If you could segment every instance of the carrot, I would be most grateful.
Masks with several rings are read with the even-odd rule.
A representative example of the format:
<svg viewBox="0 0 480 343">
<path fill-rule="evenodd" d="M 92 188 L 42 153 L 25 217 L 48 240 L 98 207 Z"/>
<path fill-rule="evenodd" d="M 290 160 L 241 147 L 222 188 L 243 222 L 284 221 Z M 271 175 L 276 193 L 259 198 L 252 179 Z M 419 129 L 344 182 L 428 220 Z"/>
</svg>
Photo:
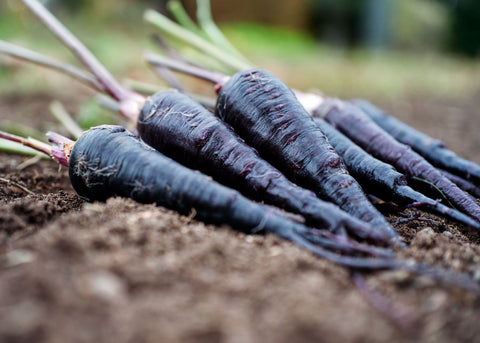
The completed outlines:
<svg viewBox="0 0 480 343">
<path fill-rule="evenodd" d="M 151 185 L 142 184 L 142 174 L 166 176 L 167 181 L 171 180 L 175 187 L 160 187 L 160 191 L 167 192 L 159 195 L 162 201 L 173 201 L 174 206 L 182 201 L 200 201 L 199 207 L 203 208 L 213 204 L 215 208 L 224 210 L 225 206 L 236 215 L 246 209 L 241 206 L 234 211 L 233 208 L 237 202 L 232 200 L 232 196 L 217 195 L 211 198 L 211 192 L 184 192 L 185 188 L 181 181 L 187 181 L 179 169 L 171 167 L 169 163 L 163 164 L 152 171 L 139 172 L 137 165 L 151 165 L 142 158 L 151 154 L 135 148 L 130 148 L 124 151 L 117 146 L 119 142 L 122 147 L 129 146 L 136 147 L 138 143 L 146 150 L 158 154 L 137 141 L 133 142 L 124 135 L 114 138 L 115 143 L 111 144 L 102 137 L 90 136 L 92 141 L 99 142 L 96 147 L 89 144 L 79 151 L 80 163 L 72 163 L 79 177 L 85 177 L 85 182 L 81 181 L 80 185 L 87 196 L 98 195 L 98 192 L 91 192 L 86 183 L 95 187 L 102 187 L 108 194 L 117 195 L 128 191 L 128 196 L 134 197 L 139 196 L 141 200 L 153 198 L 150 190 L 157 190 L 157 184 L 162 184 L 163 179 L 149 187 L 143 187 Z M 314 245 L 307 235 L 311 235 L 312 229 L 306 228 L 297 223 L 289 221 L 279 214 L 279 219 L 269 219 L 276 216 L 277 211 L 260 204 L 267 216 L 262 217 L 261 211 L 247 206 L 251 218 L 263 220 L 252 229 L 247 226 L 240 229 L 244 230 L 274 232 L 285 238 L 290 240 L 318 255 L 354 268 L 374 269 L 379 268 L 401 268 L 430 275 L 439 278 L 445 278 L 466 285 L 469 289 L 473 289 L 478 293 L 478 285 L 472 283 L 457 275 L 448 275 L 436 269 L 392 259 L 368 259 L 356 257 L 344 256 L 326 251 L 319 246 Z M 84 134 L 74 146 L 74 151 L 81 141 L 97 129 L 93 129 Z M 214 212 L 213 217 L 207 220 L 214 222 L 224 215 Z M 122 94 L 109 93 L 113 96 L 122 99 L 132 100 Z M 272 231 L 266 228 L 271 223 L 278 224 L 285 223 L 280 227 L 272 227 Z M 174 175 L 161 173 L 167 169 L 171 169 Z M 112 170 L 120 171 L 120 176 L 112 175 Z M 134 167 L 127 165 L 126 161 L 133 161 Z M 215 201 L 224 197 L 227 203 Z M 171 197 L 172 189 L 176 192 L 176 197 Z M 207 201 L 210 205 L 206 205 L 201 201 Z M 197 184 L 202 190 L 204 185 Z M 253 225 L 246 217 L 245 221 Z M 133 100 L 128 105 L 134 105 Z M 241 197 L 238 192 L 233 191 L 237 195 Z M 191 195 L 197 198 L 192 200 Z M 131 134 L 126 135 L 133 138 Z M 101 185 L 97 181 L 101 181 Z"/>
<path fill-rule="evenodd" d="M 465 178 L 478 183 L 480 175 L 480 165 L 462 158 L 446 148 L 444 143 L 427 136 L 386 114 L 366 101 L 360 100 L 356 103 L 361 107 L 383 128 L 405 144 L 410 145 L 418 152 L 433 164 Z M 239 59 L 237 53 L 231 53 L 223 42 L 225 38 L 217 28 L 217 33 L 213 36 L 204 31 L 208 40 L 201 36 L 189 26 L 182 27 L 183 21 L 179 25 L 153 10 L 148 10 L 143 17 L 146 21 L 167 34 L 205 54 L 225 66 L 233 67 L 234 70 L 239 71 L 246 68 L 253 68 L 251 64 L 244 65 L 245 58 Z M 222 76 L 216 73 L 197 66 L 187 66 L 183 63 L 154 57 L 150 54 L 146 56 L 147 61 L 155 66 L 161 65 L 197 76 L 213 83 L 218 83 Z M 308 111 L 313 110 L 322 102 L 322 98 L 316 94 L 306 93 L 295 91 L 297 96 Z M 210 25 L 216 27 L 210 15 L 208 20 Z M 171 8 L 172 13 L 176 19 L 175 11 Z"/>
<path fill-rule="evenodd" d="M 381 269 L 403 269 L 453 283 L 480 294 L 479 286 L 465 275 L 456 274 L 437 268 L 396 259 L 394 256 L 380 257 L 366 257 L 342 255 L 329 251 L 324 247 L 337 249 L 336 245 L 345 246 L 356 252 L 368 246 L 343 245 L 339 238 L 328 239 L 329 232 L 309 228 L 290 220 L 282 213 L 272 207 L 252 202 L 244 197 L 238 192 L 212 181 L 209 177 L 187 168 L 164 156 L 144 143 L 140 139 L 119 126 L 100 126 L 86 131 L 75 143 L 60 136 L 50 136 L 50 140 L 57 143 L 50 150 L 42 144 L 14 137 L 14 139 L 54 157 L 58 161 L 63 164 L 68 163 L 70 179 L 75 190 L 83 198 L 90 201 L 98 200 L 102 201 L 113 196 L 128 197 L 143 203 L 155 203 L 183 213 L 189 213 L 194 208 L 198 218 L 211 223 L 229 223 L 234 229 L 248 233 L 262 232 L 275 234 L 282 238 L 290 241 L 315 255 L 350 268 L 374 270 Z M 311 235 L 320 236 L 325 235 L 322 241 L 311 239 Z M 379 251 L 372 250 L 371 253 L 387 255 L 388 250 Z M 0 137 L 9 139 L 13 136 L 0 132 Z"/>
<path fill-rule="evenodd" d="M 348 173 L 341 159 L 335 152 L 312 118 L 305 110 L 288 87 L 272 74 L 262 70 L 254 69 L 240 72 L 231 77 L 221 88 L 217 100 L 216 113 L 221 119 L 230 124 L 247 143 L 257 149 L 264 158 L 278 168 L 295 182 L 306 188 L 312 189 L 320 197 L 333 202 L 347 212 L 383 230 L 392 238 L 398 238 L 397 234 L 386 220 L 367 199 L 360 186 Z"/>
<path fill-rule="evenodd" d="M 420 178 L 435 185 L 439 190 L 443 192 L 450 202 L 460 210 L 480 222 L 480 207 L 464 192 L 448 179 L 441 174 L 441 172 L 434 167 L 409 147 L 397 141 L 391 136 L 372 121 L 356 106 L 347 102 L 342 102 L 337 99 L 325 98 L 321 106 L 314 111 L 313 115 L 324 119 L 351 139 L 361 147 L 374 156 L 392 165 L 399 171 L 406 174 L 407 177 L 414 178 Z"/>
<path fill-rule="evenodd" d="M 349 267 L 364 269 L 390 269 L 402 266 L 387 249 L 372 248 L 347 240 L 340 240 L 330 232 L 306 227 L 300 223 L 292 221 L 287 213 L 282 212 L 275 208 L 254 202 L 242 196 L 239 192 L 216 183 L 210 177 L 185 167 L 158 152 L 122 127 L 105 125 L 93 128 L 83 133 L 75 143 L 57 134 L 50 134 L 49 140 L 54 143 L 53 148 L 40 142 L 22 138 L 0 131 L 0 137 L 24 144 L 48 155 L 69 168 L 69 176 L 73 187 L 79 196 L 87 201 L 102 201 L 115 196 L 127 197 L 142 203 L 152 203 L 169 208 L 183 214 L 195 213 L 197 218 L 209 223 L 220 224 L 230 224 L 234 229 L 247 233 L 273 233 L 298 245 L 316 255 Z M 369 258 L 357 256 L 343 256 L 326 249 L 347 251 L 352 254 L 365 253 L 388 256 L 384 258 Z M 311 239 L 312 234 L 324 239 Z"/>
<path fill-rule="evenodd" d="M 236 191 L 216 183 L 207 176 L 187 168 L 161 154 L 121 127 L 115 126 L 101 126 L 86 131 L 73 146 L 69 160 L 69 174 L 73 187 L 80 196 L 89 201 L 98 200 L 102 201 L 113 196 L 129 197 L 141 203 L 155 203 L 187 215 L 194 209 L 197 218 L 207 222 L 216 224 L 223 223 L 229 224 L 235 229 L 248 233 L 264 232 L 273 233 L 298 245 L 319 256 L 350 267 L 373 269 L 395 267 L 395 262 L 391 259 L 365 258 L 343 256 L 330 252 L 311 242 L 306 238 L 306 233 L 313 230 L 290 220 L 287 216 L 272 207 L 252 202 Z"/>
<path fill-rule="evenodd" d="M 248 233 L 273 233 L 307 250 L 313 254 L 350 268 L 371 270 L 386 269 L 403 269 L 453 283 L 480 295 L 480 287 L 466 275 L 454 273 L 438 268 L 397 259 L 393 256 L 388 256 L 388 250 L 370 251 L 387 257 L 366 257 L 342 255 L 330 251 L 322 247 L 333 248 L 338 244 L 356 252 L 369 247 L 364 245 L 352 244 L 343 245 L 342 238 L 327 231 L 309 228 L 290 220 L 275 208 L 253 202 L 244 197 L 238 192 L 216 183 L 206 176 L 183 166 L 159 153 L 122 127 L 104 125 L 87 130 L 75 143 L 57 134 L 50 135 L 49 140 L 55 144 L 51 148 L 42 143 L 0 132 L 0 137 L 19 142 L 51 156 L 62 164 L 67 164 L 72 185 L 79 195 L 89 201 L 101 201 L 113 196 L 129 197 L 142 203 L 155 203 L 187 214 L 194 208 L 197 217 L 211 223 L 227 223 L 237 230 Z M 312 236 L 324 238 L 315 240 Z"/>
<path fill-rule="evenodd" d="M 215 83 L 217 88 L 221 89 L 221 85 L 225 82 L 226 77 L 218 72 L 211 72 L 207 69 L 196 66 L 188 66 L 181 62 L 171 60 L 167 58 L 158 56 L 151 54 L 147 54 L 146 57 L 147 61 L 152 64 L 166 66 L 175 70 L 201 78 L 212 83 Z M 328 99 L 312 94 L 297 92 L 296 94 L 299 100 L 305 108 L 307 108 L 311 111 L 315 112 L 323 109 L 323 105 L 328 104 Z M 446 187 L 454 188 L 449 192 L 455 192 L 458 199 L 463 199 L 467 197 L 459 191 L 455 184 L 443 179 L 442 184 Z M 449 212 L 460 220 L 466 223 L 471 223 L 471 221 L 450 211 L 445 212 L 446 208 L 442 208 L 440 213 Z M 430 170 L 433 170 L 434 175 L 438 175 L 438 174 L 434 167 L 430 166 Z M 472 205 L 472 201 L 469 201 L 469 205 Z M 437 211 L 439 210 L 439 206 L 437 205 Z M 477 207 L 474 203 L 473 208 Z M 363 134 L 359 133 L 357 134 L 361 135 Z M 370 148 L 374 149 L 376 148 L 372 147 Z"/>
<path fill-rule="evenodd" d="M 480 220 L 480 207 L 465 194 L 452 182 L 446 178 L 442 174 L 419 155 L 415 153 L 399 142 L 377 126 L 364 115 L 362 116 L 361 110 L 350 104 L 346 103 L 341 109 L 331 110 L 333 99 L 298 92 L 297 96 L 304 107 L 309 109 L 315 117 L 324 112 L 330 112 L 324 118 L 335 126 L 346 126 L 341 130 L 369 153 L 386 162 L 391 164 L 411 178 L 418 177 L 424 179 L 433 184 L 439 189 L 462 211 L 476 220 Z M 145 57 L 152 64 L 164 65 L 185 73 L 190 74 L 216 84 L 217 89 L 222 89 L 222 85 L 225 80 L 225 76 L 216 72 L 210 72 L 204 68 L 187 66 L 182 63 L 176 63 L 166 58 L 158 58 L 150 54 Z M 353 109 L 347 115 L 337 114 L 347 107 Z M 373 144 L 369 142 L 376 137 L 381 137 L 380 141 Z M 336 100 L 335 104 L 340 104 L 340 100 Z"/>
<path fill-rule="evenodd" d="M 54 32 L 64 42 L 69 42 L 69 46 L 75 46 L 74 51 L 82 61 L 90 61 L 85 63 L 93 75 L 66 66 L 38 54 L 36 60 L 46 61 L 50 63 L 41 63 L 48 66 L 61 66 L 61 71 L 76 70 L 74 76 L 83 75 L 79 79 L 94 87 L 113 95 L 121 104 L 128 104 L 121 112 L 134 119 L 142 112 L 137 124 L 141 137 L 156 148 L 185 163 L 208 172 L 227 184 L 241 189 L 260 200 L 282 207 L 305 216 L 312 225 L 334 231 L 344 228 L 361 238 L 382 241 L 388 240 L 383 232 L 375 229 L 347 215 L 335 206 L 325 203 L 306 190 L 297 187 L 286 179 L 280 172 L 264 161 L 223 123 L 188 97 L 177 92 L 165 92 L 157 94 L 144 104 L 145 98 L 128 90 L 124 90 L 106 70 L 71 33 L 66 34 L 67 30 L 59 21 L 43 8 L 28 0 L 30 8 L 51 28 L 55 28 Z M 200 125 L 200 119 L 210 126 L 208 131 L 191 130 L 188 122 L 182 123 L 182 119 L 196 121 L 195 125 Z M 191 142 L 198 143 L 198 139 L 209 149 L 206 153 L 187 145 Z M 15 56 L 29 60 L 24 49 L 16 52 Z M 228 150 L 222 145 L 225 138 L 231 142 Z M 175 108 L 180 107 L 184 116 L 179 116 Z M 229 154 L 241 157 L 232 162 Z M 11 45 L 4 48 L 5 52 L 11 51 Z M 153 107 L 158 113 L 151 113 Z M 102 68 L 102 74 L 97 73 Z M 195 118 L 188 117 L 196 114 Z"/>
<path fill-rule="evenodd" d="M 311 224 L 317 227 L 335 231 L 344 228 L 361 238 L 383 241 L 387 240 L 384 233 L 352 217 L 334 205 L 318 199 L 313 192 L 299 187 L 292 183 L 279 171 L 267 162 L 259 157 L 256 150 L 245 144 L 239 136 L 226 124 L 191 98 L 176 91 L 166 91 L 157 93 L 150 97 L 142 108 L 137 123 L 138 135 L 148 144 L 164 154 L 189 167 L 201 170 L 225 185 L 238 189 L 251 198 L 277 206 L 301 215 Z"/>
<path fill-rule="evenodd" d="M 364 100 L 353 100 L 352 102 L 357 106 L 379 126 L 391 135 L 398 141 L 411 147 L 434 165 L 456 175 L 460 176 L 477 184 L 480 184 L 480 165 L 460 157 L 452 151 L 446 148 L 445 143 L 439 140 L 433 138 L 411 127 L 392 116 L 384 112 L 369 102 Z"/>
<path fill-rule="evenodd" d="M 394 167 L 375 158 L 366 152 L 344 135 L 322 119 L 316 119 L 316 122 L 326 135 L 332 145 L 343 159 L 350 172 L 366 191 L 370 192 L 375 195 L 381 196 L 385 200 L 390 200 L 399 201 L 403 203 L 412 203 L 416 206 L 421 206 L 438 214 L 444 215 L 452 219 L 476 229 L 480 231 L 480 224 L 471 218 L 456 210 L 443 205 L 436 201 L 427 197 L 408 186 L 406 177 L 402 174 L 396 171 Z"/>
<path fill-rule="evenodd" d="M 435 165 L 443 166 L 452 172 L 472 180 L 476 178 L 477 171 L 480 167 L 473 162 L 460 158 L 445 148 L 444 143 L 429 137 L 407 126 L 396 119 L 383 113 L 372 105 L 360 99 L 358 104 L 382 126 L 404 143 L 409 144 L 428 159 Z M 164 31 L 187 44 L 226 65 L 230 65 L 230 61 L 237 58 L 217 44 L 215 37 L 209 37 L 211 41 L 207 41 L 200 36 L 191 37 L 191 33 L 186 32 L 184 28 L 153 11 L 146 11 L 145 20 L 159 29 Z M 212 83 L 221 84 L 225 81 L 225 76 L 220 73 L 211 71 L 198 66 L 187 65 L 183 62 L 151 54 L 146 54 L 145 59 L 154 66 L 163 66 L 201 78 Z M 305 93 L 296 91 L 297 97 L 309 112 L 314 110 L 323 102 L 323 98 L 317 94 Z M 238 71 L 242 68 L 234 67 Z"/>
</svg>

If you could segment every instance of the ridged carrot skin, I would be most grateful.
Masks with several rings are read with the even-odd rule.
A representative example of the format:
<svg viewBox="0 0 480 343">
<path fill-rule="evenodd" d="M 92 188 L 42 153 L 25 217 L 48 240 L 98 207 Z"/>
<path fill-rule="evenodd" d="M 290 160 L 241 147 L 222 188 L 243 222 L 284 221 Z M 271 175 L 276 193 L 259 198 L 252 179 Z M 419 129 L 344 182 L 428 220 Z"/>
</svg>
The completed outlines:
<svg viewBox="0 0 480 343">
<path fill-rule="evenodd" d="M 317 118 L 316 122 L 326 135 L 332 145 L 343 159 L 349 171 L 355 178 L 365 189 L 373 194 L 381 197 L 385 200 L 391 200 L 403 203 L 410 204 L 415 203 L 436 213 L 447 216 L 452 219 L 476 229 L 480 231 L 480 223 L 460 212 L 431 199 L 416 191 L 407 185 L 407 178 L 402 174 L 396 171 L 394 167 L 377 159 L 369 154 L 336 129 L 322 119 Z"/>
<path fill-rule="evenodd" d="M 312 118 L 298 101 L 293 93 L 286 85 L 273 75 L 263 70 L 254 69 L 238 72 L 222 86 L 217 99 L 216 112 L 221 119 L 230 124 L 247 143 L 258 150 L 261 156 L 271 163 L 297 184 L 312 190 L 320 197 L 336 204 L 343 210 L 364 221 L 382 230 L 393 239 L 399 236 L 379 211 L 369 202 L 360 186 L 348 173 L 341 159 L 331 146 Z"/>
<path fill-rule="evenodd" d="M 326 98 L 322 104 L 314 111 L 313 115 L 324 119 L 372 155 L 383 161 L 392 165 L 399 171 L 412 178 L 417 177 L 432 183 L 442 192 L 457 209 L 477 220 L 480 221 L 480 208 L 470 196 L 460 189 L 420 155 L 413 151 L 410 147 L 399 142 L 373 122 L 361 109 L 350 103 L 341 101 L 337 99 Z"/>
<path fill-rule="evenodd" d="M 459 156 L 452 151 L 446 148 L 446 144 L 439 140 L 431 137 L 402 122 L 393 116 L 388 114 L 369 102 L 364 100 L 353 100 L 352 103 L 362 109 L 375 123 L 386 131 L 398 141 L 411 147 L 435 166 L 478 184 L 480 184 L 480 165 Z"/>
<path fill-rule="evenodd" d="M 138 135 L 148 144 L 157 150 L 189 168 L 197 169 L 212 177 L 218 182 L 239 190 L 250 198 L 276 206 L 301 215 L 313 226 L 335 232 L 342 228 L 362 238 L 385 242 L 385 235 L 380 231 L 346 213 L 333 204 L 320 200 L 313 192 L 302 188 L 289 181 L 282 173 L 260 157 L 255 149 L 246 144 L 233 130 L 230 126 L 188 96 L 179 92 L 171 90 L 157 93 L 148 99 L 142 109 L 137 122 Z"/>
<path fill-rule="evenodd" d="M 247 233 L 258 232 L 272 232 L 304 248 L 316 255 L 350 267 L 367 269 L 394 268 L 402 266 L 400 262 L 392 258 L 366 258 L 343 256 L 326 250 L 306 239 L 312 230 L 283 216 L 281 212 L 271 207 L 253 202 L 243 196 L 239 192 L 217 183 L 205 175 L 187 168 L 170 159 L 147 145 L 138 138 L 120 126 L 100 126 L 86 131 L 74 145 L 69 160 L 69 175 L 72 184 L 79 196 L 89 201 L 103 201 L 112 196 L 128 197 L 142 203 L 155 203 L 185 214 L 195 208 L 197 218 L 212 223 L 226 223 L 236 229 Z"/>
</svg>

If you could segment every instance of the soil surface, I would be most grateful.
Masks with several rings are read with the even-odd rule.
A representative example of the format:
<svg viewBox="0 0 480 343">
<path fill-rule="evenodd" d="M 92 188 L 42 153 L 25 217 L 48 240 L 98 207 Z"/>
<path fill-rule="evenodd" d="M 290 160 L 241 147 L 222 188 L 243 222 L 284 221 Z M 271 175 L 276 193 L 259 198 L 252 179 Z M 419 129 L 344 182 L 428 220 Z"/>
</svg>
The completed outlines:
<svg viewBox="0 0 480 343">
<path fill-rule="evenodd" d="M 386 271 L 360 275 L 321 259 L 273 236 L 247 235 L 238 233 L 225 226 L 216 228 L 152 205 L 140 205 L 130 200 L 115 198 L 103 203 L 85 203 L 77 197 L 69 183 L 67 170 L 50 161 L 43 160 L 30 164 L 29 158 L 0 153 L 0 342 L 320 342 L 472 342 L 480 340 L 480 297 L 463 289 L 404 271 Z M 430 221 L 406 220 L 398 213 L 387 213 L 388 218 L 405 238 L 409 247 L 398 255 L 468 274 L 480 283 L 480 235 L 452 222 L 421 211 L 420 216 Z M 412 101 L 380 104 L 423 131 L 445 140 L 450 147 L 464 157 L 480 162 L 479 101 Z M 24 114 L 23 122 L 43 130 L 53 122 L 47 114 L 48 96 L 29 97 L 28 103 L 17 97 L 0 97 L 0 119 L 18 120 L 19 113 Z M 74 107 L 79 104 L 70 99 L 69 105 Z"/>
</svg>

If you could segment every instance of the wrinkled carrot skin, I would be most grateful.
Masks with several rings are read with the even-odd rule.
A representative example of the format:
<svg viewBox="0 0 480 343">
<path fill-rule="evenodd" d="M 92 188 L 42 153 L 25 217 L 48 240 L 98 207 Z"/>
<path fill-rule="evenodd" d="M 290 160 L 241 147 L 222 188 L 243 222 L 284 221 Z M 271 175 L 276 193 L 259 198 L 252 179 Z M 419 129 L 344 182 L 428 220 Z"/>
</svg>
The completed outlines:
<svg viewBox="0 0 480 343">
<path fill-rule="evenodd" d="M 216 113 L 220 118 L 234 127 L 235 131 L 251 146 L 256 148 L 265 159 L 271 163 L 297 184 L 312 190 L 320 197 L 336 204 L 343 210 L 364 221 L 382 230 L 391 238 L 398 238 L 397 234 L 383 216 L 368 200 L 359 185 L 348 173 L 341 159 L 335 152 L 324 135 L 287 86 L 273 75 L 265 71 L 255 69 L 238 72 L 225 83 L 219 93 L 216 106 Z"/>
<path fill-rule="evenodd" d="M 362 109 L 364 113 L 370 117 L 375 123 L 386 131 L 398 141 L 411 147 L 435 166 L 478 184 L 480 184 L 480 165 L 471 161 L 460 157 L 452 151 L 446 148 L 445 143 L 439 140 L 433 138 L 413 128 L 394 117 L 384 112 L 369 102 L 364 100 L 353 100 L 352 103 Z"/>
<path fill-rule="evenodd" d="M 138 135 L 150 146 L 188 167 L 199 170 L 228 186 L 239 190 L 250 198 L 271 204 L 301 215 L 313 226 L 331 231 L 336 231 L 343 228 L 361 238 L 385 242 L 384 234 L 365 223 L 340 210 L 337 206 L 321 200 L 312 192 L 297 186 L 286 178 L 281 172 L 259 157 L 257 151 L 249 146 L 235 133 L 231 127 L 188 96 L 179 92 L 171 90 L 157 93 L 148 99 L 142 109 L 137 122 Z"/>
<path fill-rule="evenodd" d="M 430 182 L 440 189 L 454 206 L 459 210 L 470 216 L 480 222 L 480 208 L 468 195 L 440 173 L 440 172 L 422 157 L 411 149 L 410 147 L 399 142 L 385 131 L 376 125 L 361 109 L 350 103 L 341 101 L 337 99 L 326 98 L 324 102 L 314 111 L 313 115 L 324 119 L 344 134 L 369 153 L 381 160 L 392 165 L 399 171 L 403 173 L 410 178 L 417 177 Z"/>
<path fill-rule="evenodd" d="M 410 268 L 410 266 L 391 258 L 367 258 L 344 256 L 328 251 L 306 239 L 307 235 L 313 230 L 288 219 L 278 210 L 249 200 L 236 191 L 218 184 L 205 175 L 187 168 L 168 158 L 144 143 L 140 139 L 119 126 L 100 126 L 86 131 L 73 146 L 69 161 L 69 174 L 72 185 L 80 197 L 88 201 L 103 201 L 112 196 L 128 197 L 142 203 L 155 203 L 185 214 L 190 213 L 194 208 L 197 218 L 212 223 L 226 223 L 236 229 L 247 233 L 258 232 L 269 232 L 291 241 L 318 256 L 349 267 L 371 269 Z"/>
<path fill-rule="evenodd" d="M 364 188 L 368 192 L 381 197 L 385 200 L 391 200 L 405 204 L 413 204 L 425 207 L 438 214 L 445 215 L 452 219 L 476 229 L 480 231 L 480 224 L 473 219 L 462 213 L 425 196 L 408 186 L 406 177 L 402 174 L 396 171 L 394 167 L 377 159 L 369 154 L 332 126 L 323 120 L 317 118 L 316 122 L 326 135 L 329 141 L 343 159 L 349 171 Z"/>
<path fill-rule="evenodd" d="M 80 196 L 89 201 L 98 200 L 103 201 L 112 196 L 120 196 L 129 197 L 141 203 L 153 203 L 173 209 L 183 214 L 188 214 L 194 208 L 199 218 L 206 219 L 214 223 L 223 223 L 232 219 L 237 227 L 250 232 L 261 225 L 266 207 L 255 204 L 243 197 L 239 193 L 218 184 L 205 175 L 186 168 L 161 154 L 121 127 L 101 126 L 88 131 L 74 144 L 69 163 L 69 174 L 73 186 Z"/>
</svg>

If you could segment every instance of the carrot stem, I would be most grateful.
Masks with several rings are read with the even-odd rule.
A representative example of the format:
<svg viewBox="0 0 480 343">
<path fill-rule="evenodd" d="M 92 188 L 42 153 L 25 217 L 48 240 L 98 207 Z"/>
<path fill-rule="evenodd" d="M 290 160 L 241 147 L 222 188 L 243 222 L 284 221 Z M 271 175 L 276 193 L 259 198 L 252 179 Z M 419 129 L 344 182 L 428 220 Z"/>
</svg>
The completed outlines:
<svg viewBox="0 0 480 343">
<path fill-rule="evenodd" d="M 58 101 L 53 101 L 49 107 L 51 113 L 65 128 L 76 140 L 83 132 L 83 131 L 78 125 L 68 112 L 64 106 Z"/>
<path fill-rule="evenodd" d="M 165 56 L 160 55 L 149 52 L 144 54 L 144 59 L 150 64 L 156 66 L 160 66 L 169 68 L 174 70 L 180 72 L 196 77 L 215 84 L 223 84 L 228 76 L 224 75 L 224 74 L 208 70 L 207 69 L 191 65 L 184 62 L 178 61 Z"/>
<path fill-rule="evenodd" d="M 51 148 L 49 145 L 39 141 L 33 138 L 25 138 L 15 135 L 2 131 L 0 131 L 0 138 L 2 138 L 9 141 L 19 143 L 23 145 L 31 148 L 42 153 L 50 156 L 51 152 Z"/>
<path fill-rule="evenodd" d="M 0 138 L 0 151 L 8 153 L 31 156 L 35 156 L 40 155 L 38 151 L 25 146 L 20 143 L 14 142 L 6 139 Z"/>
<path fill-rule="evenodd" d="M 233 55 L 240 60 L 250 65 L 252 65 L 228 40 L 215 23 L 213 19 L 211 9 L 210 0 L 197 0 L 197 20 L 202 30 L 206 35 L 210 41 L 218 47 L 227 51 Z"/>
<path fill-rule="evenodd" d="M 178 23 L 180 25 L 184 28 L 192 32 L 200 35 L 202 33 L 200 29 L 194 21 L 190 17 L 186 11 L 183 5 L 180 1 L 176 0 L 172 0 L 167 3 L 167 7 L 174 18 Z"/>
<path fill-rule="evenodd" d="M 194 33 L 189 31 L 165 16 L 153 10 L 147 10 L 144 15 L 144 20 L 157 28 L 163 32 L 175 38 L 216 59 L 234 70 L 241 70 L 251 68 L 251 64 L 243 61 L 229 53 L 225 52 L 207 40 Z"/>
<path fill-rule="evenodd" d="M 120 106 L 118 102 L 112 98 L 108 96 L 101 94 L 100 94 L 95 97 L 95 101 L 101 106 L 110 110 L 116 113 L 120 111 Z"/>
<path fill-rule="evenodd" d="M 95 76 L 109 94 L 118 100 L 126 100 L 132 97 L 129 91 L 122 87 L 108 71 L 86 47 L 56 18 L 42 5 L 36 0 L 21 0 L 50 30 L 54 35 L 68 47 Z"/>
<path fill-rule="evenodd" d="M 5 41 L 0 40 L 0 53 L 1 53 L 33 63 L 68 74 L 81 82 L 101 92 L 105 92 L 103 85 L 91 74 L 79 68 L 46 56 L 41 54 Z"/>
</svg>

